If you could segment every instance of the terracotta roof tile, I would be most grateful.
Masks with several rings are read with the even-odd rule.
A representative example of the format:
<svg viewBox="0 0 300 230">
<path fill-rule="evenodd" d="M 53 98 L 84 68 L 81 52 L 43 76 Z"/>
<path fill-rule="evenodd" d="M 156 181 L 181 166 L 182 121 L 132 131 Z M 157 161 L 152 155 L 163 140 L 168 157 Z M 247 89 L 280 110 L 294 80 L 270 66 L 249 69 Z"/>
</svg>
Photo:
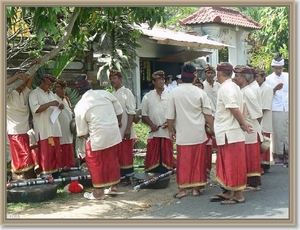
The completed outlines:
<svg viewBox="0 0 300 230">
<path fill-rule="evenodd" d="M 261 29 L 263 26 L 240 12 L 235 10 L 223 7 L 202 7 L 201 9 L 187 17 L 184 19 L 178 21 L 182 25 L 192 25 L 208 23 L 217 23 L 233 25 L 238 26 L 255 29 Z"/>
</svg>

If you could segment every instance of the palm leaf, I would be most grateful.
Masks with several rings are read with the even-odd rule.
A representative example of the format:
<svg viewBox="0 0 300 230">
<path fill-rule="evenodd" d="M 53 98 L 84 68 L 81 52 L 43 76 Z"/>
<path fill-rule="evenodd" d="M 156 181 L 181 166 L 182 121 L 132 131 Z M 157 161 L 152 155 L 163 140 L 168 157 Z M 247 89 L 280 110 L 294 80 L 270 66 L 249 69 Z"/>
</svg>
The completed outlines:
<svg viewBox="0 0 300 230">
<path fill-rule="evenodd" d="M 81 96 L 76 89 L 71 90 L 73 89 L 67 87 L 66 91 L 66 95 L 67 95 L 70 101 L 72 107 L 72 111 L 73 110 L 75 106 L 81 98 Z"/>
<path fill-rule="evenodd" d="M 68 52 L 62 52 L 56 59 L 54 65 L 51 71 L 52 74 L 58 78 L 66 67 L 75 59 L 75 56 L 71 54 Z"/>
</svg>

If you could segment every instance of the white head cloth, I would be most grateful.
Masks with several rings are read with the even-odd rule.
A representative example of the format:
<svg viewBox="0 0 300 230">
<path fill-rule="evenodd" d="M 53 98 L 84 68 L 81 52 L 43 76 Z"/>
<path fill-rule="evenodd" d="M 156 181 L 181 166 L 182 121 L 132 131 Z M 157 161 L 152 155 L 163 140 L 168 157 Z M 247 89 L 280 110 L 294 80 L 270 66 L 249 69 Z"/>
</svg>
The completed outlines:
<svg viewBox="0 0 300 230">
<path fill-rule="evenodd" d="M 284 66 L 284 59 L 280 60 L 282 61 L 277 61 L 274 59 L 273 58 L 271 65 L 272 66 Z"/>
</svg>

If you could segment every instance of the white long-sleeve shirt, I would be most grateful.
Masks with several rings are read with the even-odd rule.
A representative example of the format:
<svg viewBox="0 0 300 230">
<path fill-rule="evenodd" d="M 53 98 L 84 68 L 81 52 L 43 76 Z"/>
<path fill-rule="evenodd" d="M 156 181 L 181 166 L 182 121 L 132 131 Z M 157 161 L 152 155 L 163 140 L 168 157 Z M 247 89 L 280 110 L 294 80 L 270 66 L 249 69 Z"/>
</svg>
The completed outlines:
<svg viewBox="0 0 300 230">
<path fill-rule="evenodd" d="M 279 76 L 278 76 L 274 73 L 273 73 L 266 77 L 266 81 L 265 82 L 271 86 L 274 90 L 274 88 L 278 83 L 282 82 L 283 84 L 283 88 L 279 90 L 277 90 L 273 96 L 272 109 L 272 111 L 285 111 L 285 112 L 289 111 L 289 74 L 286 72 L 281 72 L 283 73 Z"/>
</svg>

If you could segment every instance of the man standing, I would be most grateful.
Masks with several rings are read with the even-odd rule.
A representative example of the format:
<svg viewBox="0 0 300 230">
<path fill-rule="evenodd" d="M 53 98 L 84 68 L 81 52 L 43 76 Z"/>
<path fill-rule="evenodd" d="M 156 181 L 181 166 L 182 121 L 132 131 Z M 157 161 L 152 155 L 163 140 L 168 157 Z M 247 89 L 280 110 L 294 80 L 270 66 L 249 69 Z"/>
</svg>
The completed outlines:
<svg viewBox="0 0 300 230">
<path fill-rule="evenodd" d="M 87 77 L 84 73 L 77 78 L 75 83 L 80 95 L 83 95 L 74 108 L 76 125 L 77 136 L 86 138 L 87 139 L 85 160 L 90 174 L 94 189 L 91 193 L 87 192 L 83 194 L 86 199 L 96 199 L 101 200 L 105 199 L 104 187 L 110 187 L 110 192 L 115 192 L 117 189 L 117 185 L 120 181 L 120 171 L 118 157 L 119 144 L 122 140 L 120 134 L 119 127 L 122 126 L 121 120 L 123 111 L 121 106 L 117 100 L 112 94 L 105 90 L 92 90 L 91 84 L 87 80 Z"/>
<path fill-rule="evenodd" d="M 27 133 L 30 129 L 29 124 L 29 106 L 28 102 L 30 93 L 32 88 L 32 83 L 35 75 L 30 76 L 32 77 L 26 76 L 23 78 L 24 82 L 14 90 L 9 93 L 7 93 L 6 97 L 7 103 L 6 107 L 7 115 L 7 131 L 11 155 L 11 159 L 12 179 L 16 180 L 23 179 L 36 178 L 35 170 L 39 167 L 37 157 L 31 149 L 30 144 L 29 137 Z M 8 82 L 10 84 L 12 79 L 16 79 L 20 77 L 20 75 L 27 75 L 23 72 L 17 72 Z"/>
<path fill-rule="evenodd" d="M 174 195 L 174 198 L 181 198 L 187 195 L 187 189 L 192 189 L 192 195 L 196 196 L 200 196 L 200 189 L 205 187 L 207 181 L 206 166 L 206 150 L 205 152 L 207 138 L 205 130 L 205 121 L 213 128 L 213 118 L 209 98 L 205 92 L 192 84 L 196 76 L 196 68 L 191 64 L 186 64 L 183 68 L 181 74 L 182 84 L 178 87 L 170 91 L 167 103 L 167 108 L 166 115 L 169 133 L 169 135 L 172 140 L 175 136 L 174 125 L 176 132 L 177 154 L 177 169 L 176 173 L 179 192 Z"/>
<path fill-rule="evenodd" d="M 272 143 L 273 159 L 276 164 L 288 164 L 289 137 L 289 101 L 289 75 L 287 72 L 283 72 L 284 60 L 280 57 L 276 57 L 278 58 L 273 59 L 271 64 L 273 73 L 266 77 L 266 83 L 270 85 L 273 89 L 272 114 L 272 126 L 273 130 L 272 135 Z"/>
<path fill-rule="evenodd" d="M 238 86 L 234 83 L 232 81 L 231 77 L 233 72 L 233 68 L 231 64 L 226 62 L 224 62 L 217 66 L 217 74 L 218 82 L 222 85 L 218 91 L 218 97 L 214 124 L 214 128 L 218 150 L 216 162 L 216 178 L 221 186 L 222 190 L 220 194 L 211 197 L 210 201 L 212 202 L 221 201 L 221 204 L 233 204 L 245 202 L 242 190 L 246 187 L 247 179 L 245 145 L 245 139 L 244 130 L 251 134 L 251 127 L 245 120 L 242 113 L 244 105 L 242 92 Z"/>
<path fill-rule="evenodd" d="M 251 88 L 255 95 L 257 100 L 260 107 L 262 107 L 262 104 L 261 91 L 260 87 L 257 81 L 256 82 L 257 75 L 255 69 L 256 68 L 250 68 L 252 71 L 252 76 L 249 82 L 249 87 Z"/>
<path fill-rule="evenodd" d="M 178 87 L 182 82 L 181 75 L 179 74 L 180 75 L 176 75 L 174 79 L 173 77 L 173 81 L 171 83 L 171 87 L 169 91 L 173 89 Z"/>
<path fill-rule="evenodd" d="M 59 122 L 61 127 L 62 137 L 60 138 L 61 152 L 60 158 L 58 158 L 58 164 L 60 168 L 67 167 L 71 167 L 75 166 L 74 152 L 73 139 L 73 135 L 71 132 L 70 127 L 70 123 L 72 119 L 72 115 L 73 113 L 71 107 L 71 105 L 69 99 L 66 95 L 66 89 L 67 85 L 66 81 L 59 79 L 55 82 L 54 86 L 55 88 L 55 97 L 56 99 L 59 103 L 64 105 L 64 107 L 58 117 Z"/>
<path fill-rule="evenodd" d="M 172 75 L 167 75 L 165 78 L 164 89 L 167 93 L 168 92 L 172 89 L 172 82 L 173 76 Z"/>
<path fill-rule="evenodd" d="M 204 82 L 203 83 L 204 90 L 207 94 L 210 99 L 211 99 L 212 103 L 212 110 L 215 111 L 216 111 L 217 98 L 217 94 L 220 87 L 220 83 L 215 81 L 214 79 L 216 74 L 215 68 L 207 64 L 205 70 L 205 76 L 206 78 Z"/>
<path fill-rule="evenodd" d="M 120 181 L 124 185 L 129 185 L 131 182 L 130 177 L 132 176 L 134 171 L 133 166 L 133 150 L 135 134 L 133 127 L 133 120 L 135 115 L 135 111 L 136 105 L 135 98 L 131 90 L 122 85 L 122 79 L 123 77 L 120 71 L 114 70 L 110 70 L 110 74 L 109 77 L 110 83 L 114 89 L 112 93 L 117 99 L 121 105 L 123 110 L 122 119 L 122 127 L 120 127 L 120 131 L 122 139 L 120 146 L 119 155 L 120 166 L 121 172 L 121 177 L 126 177 Z"/>
<path fill-rule="evenodd" d="M 261 127 L 263 135 L 269 138 L 272 132 L 272 105 L 273 91 L 272 87 L 265 82 L 265 71 L 261 69 L 257 69 L 256 72 L 256 76 L 257 74 L 256 80 L 260 86 L 262 102 L 262 108 L 263 116 L 261 120 Z M 262 153 L 261 151 L 261 163 L 262 173 L 269 172 L 270 168 L 270 148 L 268 148 L 266 152 Z"/>
<path fill-rule="evenodd" d="M 260 151 L 260 147 L 263 137 L 261 133 L 261 129 L 260 122 L 262 115 L 262 110 L 257 99 L 257 96 L 250 87 L 249 84 L 250 81 L 253 77 L 253 69 L 247 66 L 241 65 L 237 65 L 234 69 L 235 74 L 234 79 L 235 83 L 239 86 L 243 94 L 243 98 L 245 102 L 247 112 L 244 112 L 245 117 L 247 122 L 252 126 L 253 132 L 249 134 L 247 132 L 245 135 L 245 150 L 246 154 L 247 176 L 247 184 L 250 186 L 245 189 L 248 190 L 253 190 L 251 189 L 260 190 L 259 186 L 261 185 L 261 168 L 260 164 L 261 160 Z M 258 93 L 260 97 L 260 92 L 258 92 Z"/>
<path fill-rule="evenodd" d="M 203 89 L 207 94 L 211 101 L 212 110 L 213 116 L 215 115 L 217 100 L 217 94 L 220 87 L 220 83 L 215 80 L 216 72 L 215 68 L 214 67 L 207 64 L 205 70 L 205 75 L 206 79 L 203 83 Z M 210 175 L 212 164 L 212 156 L 213 150 L 216 150 L 217 148 L 215 137 L 209 134 L 207 134 L 209 139 L 206 146 L 207 154 L 207 171 L 208 175 Z"/>
<path fill-rule="evenodd" d="M 150 172 L 165 173 L 173 168 L 173 141 L 170 139 L 169 134 L 167 127 L 167 122 L 165 116 L 168 93 L 166 89 L 164 89 L 164 80 L 165 78 L 164 71 L 160 70 L 153 73 L 151 77 L 155 89 L 150 91 L 143 97 L 141 105 L 142 115 L 142 121 L 150 127 L 150 131 L 148 135 L 147 146 L 147 153 L 145 159 L 145 171 Z"/>
<path fill-rule="evenodd" d="M 51 74 L 43 74 L 41 78 L 41 82 L 40 86 L 35 89 L 30 93 L 29 97 L 29 101 L 30 107 L 33 117 L 33 122 L 34 130 L 38 144 L 38 156 L 40 160 L 41 172 L 41 177 L 47 176 L 47 174 L 52 174 L 53 179 L 58 178 L 59 174 L 58 170 L 59 170 L 58 162 L 57 158 L 61 155 L 60 145 L 61 129 L 58 119 L 51 120 L 51 116 L 54 110 L 58 112 L 64 108 L 63 104 L 60 104 L 56 99 L 54 94 L 51 89 L 56 80 L 55 76 Z"/>
</svg>

